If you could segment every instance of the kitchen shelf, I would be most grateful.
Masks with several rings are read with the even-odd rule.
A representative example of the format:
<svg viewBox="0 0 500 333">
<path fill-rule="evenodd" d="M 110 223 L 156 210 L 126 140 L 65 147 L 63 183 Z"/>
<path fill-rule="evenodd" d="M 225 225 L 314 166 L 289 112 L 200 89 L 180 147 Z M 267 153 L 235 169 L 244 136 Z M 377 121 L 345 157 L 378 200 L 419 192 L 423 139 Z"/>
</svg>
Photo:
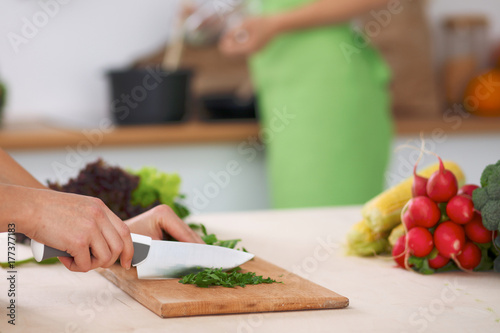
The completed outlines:
<svg viewBox="0 0 500 333">
<path fill-rule="evenodd" d="M 94 130 L 95 135 L 90 138 L 86 136 L 84 130 L 66 128 L 43 122 L 10 124 L 3 126 L 0 130 L 0 147 L 13 150 L 34 149 L 63 148 L 89 142 L 94 145 L 105 146 L 123 146 L 161 144 L 182 144 L 224 142 L 238 142 L 246 140 L 250 137 L 257 137 L 259 133 L 259 125 L 255 120 L 242 121 L 209 122 L 193 121 L 161 125 L 116 127 L 106 132 Z M 481 118 L 477 117 L 461 118 L 450 118 L 422 119 L 416 118 L 396 119 L 395 130 L 398 135 L 417 135 L 421 132 L 428 134 L 443 132 L 447 134 L 500 133 L 500 118 Z"/>
<path fill-rule="evenodd" d="M 421 132 L 428 134 L 443 132 L 450 135 L 459 134 L 474 134 L 483 133 L 500 134 L 500 118 L 469 116 L 467 119 L 459 115 L 451 115 L 444 117 L 431 119 L 419 118 L 404 118 L 396 119 L 395 124 L 397 134 L 402 135 L 409 135 L 418 134 Z"/>
<path fill-rule="evenodd" d="M 259 127 L 256 121 L 213 122 L 207 123 L 192 121 L 165 125 L 148 125 L 116 127 L 107 131 L 74 129 L 69 129 L 44 123 L 30 123 L 8 125 L 0 129 L 0 147 L 7 149 L 35 149 L 58 148 L 69 146 L 75 146 L 89 141 L 92 145 L 106 146 L 126 146 L 135 145 L 158 144 L 202 143 L 219 142 L 234 142 L 247 140 L 249 136 L 258 136 Z"/>
</svg>

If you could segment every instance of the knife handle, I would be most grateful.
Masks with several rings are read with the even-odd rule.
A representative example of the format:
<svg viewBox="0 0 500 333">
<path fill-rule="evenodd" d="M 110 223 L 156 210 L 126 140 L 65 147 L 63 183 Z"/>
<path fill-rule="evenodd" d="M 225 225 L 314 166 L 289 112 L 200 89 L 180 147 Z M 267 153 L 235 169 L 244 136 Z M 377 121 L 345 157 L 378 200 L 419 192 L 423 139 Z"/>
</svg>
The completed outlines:
<svg viewBox="0 0 500 333">
<path fill-rule="evenodd" d="M 69 253 L 47 246 L 32 239 L 31 242 L 31 247 L 35 260 L 38 262 L 51 258 L 56 257 L 72 257 Z"/>
<path fill-rule="evenodd" d="M 132 265 L 136 266 L 144 261 L 148 255 L 151 244 L 152 239 L 147 236 L 131 233 L 131 237 L 133 242 L 134 249 L 134 253 L 132 261 Z M 32 239 L 31 242 L 31 247 L 34 257 L 37 262 L 51 258 L 58 257 L 71 257 L 71 255 L 64 251 L 56 249 L 38 242 Z"/>
</svg>

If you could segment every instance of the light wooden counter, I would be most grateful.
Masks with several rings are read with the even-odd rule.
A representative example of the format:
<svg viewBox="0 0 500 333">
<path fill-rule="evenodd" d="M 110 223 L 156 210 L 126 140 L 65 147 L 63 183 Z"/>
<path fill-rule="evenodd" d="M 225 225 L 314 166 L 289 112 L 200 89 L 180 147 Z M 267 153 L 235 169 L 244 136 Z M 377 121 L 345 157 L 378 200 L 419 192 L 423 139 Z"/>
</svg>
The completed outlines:
<svg viewBox="0 0 500 333">
<path fill-rule="evenodd" d="M 343 246 L 348 228 L 360 219 L 360 207 L 246 212 L 193 216 L 192 220 L 205 224 L 208 230 L 222 239 L 243 238 L 242 246 L 259 257 L 349 298 L 349 308 L 338 310 L 315 310 L 176 318 L 163 319 L 151 312 L 96 272 L 72 273 L 61 265 L 45 266 L 31 264 L 17 267 L 16 327 L 7 324 L 6 308 L 8 304 L 6 270 L 0 270 L 0 332 L 128 332 L 135 333 L 158 332 L 232 332 L 236 333 L 259 332 L 284 332 L 288 333 L 319 332 L 496 332 L 500 331 L 500 274 L 452 272 L 426 276 L 396 268 L 391 259 L 348 257 L 344 255 Z"/>
</svg>

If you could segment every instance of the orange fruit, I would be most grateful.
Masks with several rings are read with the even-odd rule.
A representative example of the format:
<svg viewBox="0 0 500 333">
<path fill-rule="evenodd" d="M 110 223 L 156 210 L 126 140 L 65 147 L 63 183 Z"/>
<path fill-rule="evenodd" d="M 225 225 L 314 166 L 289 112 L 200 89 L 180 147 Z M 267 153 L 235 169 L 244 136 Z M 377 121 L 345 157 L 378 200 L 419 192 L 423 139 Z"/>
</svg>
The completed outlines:
<svg viewBox="0 0 500 333">
<path fill-rule="evenodd" d="M 472 114 L 480 116 L 492 117 L 496 117 L 500 116 L 500 69 L 492 69 L 472 79 L 465 90 L 463 104 L 466 110 Z"/>
</svg>

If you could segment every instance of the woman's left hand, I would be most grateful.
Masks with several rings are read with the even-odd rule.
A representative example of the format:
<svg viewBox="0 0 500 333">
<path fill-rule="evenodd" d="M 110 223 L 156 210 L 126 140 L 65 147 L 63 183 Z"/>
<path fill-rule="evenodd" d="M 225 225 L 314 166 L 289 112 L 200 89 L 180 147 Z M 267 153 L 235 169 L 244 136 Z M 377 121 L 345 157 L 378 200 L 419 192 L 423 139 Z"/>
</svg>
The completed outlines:
<svg viewBox="0 0 500 333">
<path fill-rule="evenodd" d="M 181 220 L 169 206 L 165 205 L 159 205 L 142 214 L 125 221 L 130 230 L 130 232 L 148 236 L 155 240 L 162 240 L 164 232 L 168 234 L 178 241 L 196 243 L 204 243 L 200 236 L 193 231 L 188 225 Z"/>
<path fill-rule="evenodd" d="M 222 53 L 229 56 L 249 55 L 258 51 L 268 44 L 273 39 L 277 33 L 277 30 L 273 23 L 272 17 L 261 17 L 253 17 L 246 20 L 239 26 L 232 29 L 223 36 L 219 43 L 219 48 Z"/>
</svg>

